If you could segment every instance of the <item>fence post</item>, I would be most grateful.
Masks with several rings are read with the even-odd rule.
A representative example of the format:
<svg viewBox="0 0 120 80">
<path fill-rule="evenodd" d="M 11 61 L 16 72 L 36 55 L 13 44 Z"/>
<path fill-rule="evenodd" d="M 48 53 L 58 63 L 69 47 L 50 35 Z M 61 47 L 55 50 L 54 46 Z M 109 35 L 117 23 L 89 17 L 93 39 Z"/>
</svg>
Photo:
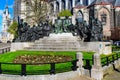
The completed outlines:
<svg viewBox="0 0 120 80">
<path fill-rule="evenodd" d="M 4 49 L 2 49 L 2 53 L 4 53 Z"/>
<path fill-rule="evenodd" d="M 79 75 L 84 75 L 85 73 L 83 66 L 83 59 L 82 61 L 83 57 L 83 54 L 81 52 L 77 52 L 76 55 L 77 60 L 78 59 L 77 63 L 78 69 L 77 70 L 79 71 Z"/>
<path fill-rule="evenodd" d="M 0 74 L 2 74 L 2 66 L 0 62 Z"/>
<path fill-rule="evenodd" d="M 119 57 L 118 53 L 116 53 L 117 61 L 119 58 Z"/>
<path fill-rule="evenodd" d="M 90 60 L 88 59 L 85 60 L 86 62 L 85 68 L 90 70 L 91 69 Z"/>
<path fill-rule="evenodd" d="M 55 63 L 50 63 L 50 68 L 51 66 L 50 71 L 51 76 L 53 74 L 55 74 Z"/>
<path fill-rule="evenodd" d="M 76 71 L 78 67 L 77 64 L 78 59 L 73 61 L 72 62 L 73 66 L 71 67 L 73 71 Z"/>
<path fill-rule="evenodd" d="M 109 64 L 109 57 L 106 57 L 107 61 L 107 67 Z"/>
<path fill-rule="evenodd" d="M 26 64 L 21 64 L 21 76 L 26 76 Z"/>
<path fill-rule="evenodd" d="M 115 59 L 114 58 L 114 53 L 112 56 L 112 61 L 114 64 Z"/>
<path fill-rule="evenodd" d="M 91 77 L 97 80 L 102 80 L 103 78 L 103 73 L 102 69 L 101 62 L 100 54 L 96 54 L 98 53 L 94 54 L 94 59 L 93 57 L 94 61 L 93 59 L 94 63 L 92 66 L 91 73 Z"/>
</svg>

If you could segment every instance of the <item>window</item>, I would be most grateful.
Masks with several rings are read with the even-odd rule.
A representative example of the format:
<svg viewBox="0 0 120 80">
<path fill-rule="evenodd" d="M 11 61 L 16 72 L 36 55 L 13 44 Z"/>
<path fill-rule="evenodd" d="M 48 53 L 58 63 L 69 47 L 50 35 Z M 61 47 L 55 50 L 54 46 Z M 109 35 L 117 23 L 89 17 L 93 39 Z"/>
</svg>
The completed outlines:
<svg viewBox="0 0 120 80">
<path fill-rule="evenodd" d="M 107 15 L 103 12 L 103 14 L 101 14 L 101 21 L 103 25 L 107 25 L 106 24 Z"/>
<path fill-rule="evenodd" d="M 77 18 L 78 22 L 82 22 L 83 20 L 83 16 L 81 11 L 80 10 L 77 14 Z"/>
</svg>

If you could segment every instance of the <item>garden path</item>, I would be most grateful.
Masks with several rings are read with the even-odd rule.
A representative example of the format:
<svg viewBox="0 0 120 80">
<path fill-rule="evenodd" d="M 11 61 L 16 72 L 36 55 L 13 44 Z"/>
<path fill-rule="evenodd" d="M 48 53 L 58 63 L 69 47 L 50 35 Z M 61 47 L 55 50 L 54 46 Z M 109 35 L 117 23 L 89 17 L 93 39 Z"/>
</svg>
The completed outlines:
<svg viewBox="0 0 120 80">
<path fill-rule="evenodd" d="M 120 67 L 118 68 L 115 70 L 114 70 L 109 74 L 105 76 L 103 80 L 120 80 Z"/>
</svg>

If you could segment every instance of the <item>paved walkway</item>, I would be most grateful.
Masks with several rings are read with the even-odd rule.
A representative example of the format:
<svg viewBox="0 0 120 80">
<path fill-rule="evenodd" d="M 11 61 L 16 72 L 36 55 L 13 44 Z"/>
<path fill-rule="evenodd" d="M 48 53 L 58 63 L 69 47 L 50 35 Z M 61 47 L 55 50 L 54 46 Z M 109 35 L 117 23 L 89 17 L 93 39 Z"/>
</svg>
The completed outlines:
<svg viewBox="0 0 120 80">
<path fill-rule="evenodd" d="M 109 74 L 105 76 L 103 80 L 120 80 L 120 66 L 118 69 L 114 70 Z"/>
<path fill-rule="evenodd" d="M 76 77 L 68 80 L 95 80 L 90 78 L 89 77 L 83 76 L 82 76 L 78 76 L 80 77 Z"/>
</svg>

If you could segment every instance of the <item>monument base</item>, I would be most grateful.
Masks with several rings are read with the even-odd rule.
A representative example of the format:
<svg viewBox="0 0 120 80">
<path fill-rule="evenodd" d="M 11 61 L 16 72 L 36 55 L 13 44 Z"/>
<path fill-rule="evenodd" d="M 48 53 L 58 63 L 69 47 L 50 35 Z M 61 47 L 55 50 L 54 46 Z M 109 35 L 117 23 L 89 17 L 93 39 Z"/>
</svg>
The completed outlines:
<svg viewBox="0 0 120 80">
<path fill-rule="evenodd" d="M 48 37 L 40 38 L 40 39 L 35 41 L 35 42 L 32 46 L 25 48 L 25 49 L 41 51 L 78 51 L 80 46 L 79 47 L 79 42 L 82 40 L 77 36 L 73 36 L 72 33 L 62 33 L 54 34 L 56 33 L 51 33 Z"/>
<path fill-rule="evenodd" d="M 23 46 L 22 44 L 24 43 L 20 43 L 19 44 L 15 43 L 12 43 L 13 47 L 11 47 L 11 50 L 17 50 L 17 47 L 17 46 L 21 44 L 22 45 L 22 47 L 21 49 L 24 50 L 22 49 L 26 50 L 41 51 L 85 51 L 89 52 L 87 51 L 95 52 L 101 54 L 108 54 L 112 53 L 111 43 L 109 42 L 83 42 L 80 38 L 79 36 L 73 36 L 72 33 L 61 33 L 57 34 L 53 33 L 51 34 L 47 37 L 41 38 L 40 39 L 35 41 L 36 42 L 29 44 L 31 43 L 27 44 L 29 43 L 25 43 L 24 44 Z M 16 47 L 14 47 L 15 45 Z"/>
</svg>

